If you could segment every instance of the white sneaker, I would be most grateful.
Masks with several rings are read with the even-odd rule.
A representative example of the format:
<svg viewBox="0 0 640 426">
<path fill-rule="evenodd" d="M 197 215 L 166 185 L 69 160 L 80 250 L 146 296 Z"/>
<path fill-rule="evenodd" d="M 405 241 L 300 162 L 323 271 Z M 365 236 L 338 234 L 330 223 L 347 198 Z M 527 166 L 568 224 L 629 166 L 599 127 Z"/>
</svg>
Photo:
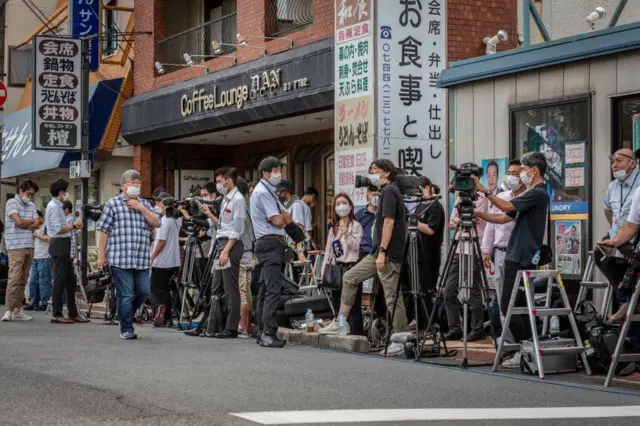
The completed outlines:
<svg viewBox="0 0 640 426">
<path fill-rule="evenodd" d="M 522 353 L 519 351 L 514 354 L 514 356 L 504 361 L 501 365 L 503 368 L 514 369 L 519 369 L 521 364 L 521 357 Z"/>
<path fill-rule="evenodd" d="M 319 330 L 318 334 L 331 335 L 337 335 L 340 327 L 339 328 L 339 323 L 335 318 L 330 324 Z"/>
<path fill-rule="evenodd" d="M 385 350 L 383 349 L 381 353 L 382 356 L 395 356 L 404 355 L 405 351 L 405 346 L 401 343 L 390 343 L 385 354 Z"/>
<path fill-rule="evenodd" d="M 16 313 L 13 313 L 12 316 L 12 321 L 30 321 L 34 319 L 32 317 L 25 314 L 22 309 Z"/>
<path fill-rule="evenodd" d="M 11 322 L 12 320 L 12 314 L 10 310 L 6 311 L 1 321 L 4 322 Z"/>
</svg>

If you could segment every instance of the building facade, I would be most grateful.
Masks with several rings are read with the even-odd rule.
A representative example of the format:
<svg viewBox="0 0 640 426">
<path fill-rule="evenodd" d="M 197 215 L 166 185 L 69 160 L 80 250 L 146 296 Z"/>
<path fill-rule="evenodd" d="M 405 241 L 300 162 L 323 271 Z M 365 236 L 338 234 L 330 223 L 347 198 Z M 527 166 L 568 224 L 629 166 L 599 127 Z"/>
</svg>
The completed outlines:
<svg viewBox="0 0 640 426">
<path fill-rule="evenodd" d="M 153 188 L 163 186 L 179 197 L 184 197 L 190 189 L 212 178 L 214 169 L 223 165 L 234 165 L 246 179 L 258 179 L 257 167 L 261 159 L 268 155 L 278 156 L 285 166 L 284 175 L 294 181 L 298 193 L 311 186 L 319 190 L 323 204 L 314 210 L 314 221 L 321 241 L 336 187 L 335 180 L 335 48 L 336 21 L 339 12 L 353 14 L 368 10 L 370 1 L 300 0 L 192 0 L 186 2 L 160 0 L 136 0 L 136 29 L 151 32 L 151 36 L 136 38 L 135 95 L 124 105 L 123 136 L 133 146 L 135 167 L 142 171 L 145 180 L 144 191 L 148 196 Z M 454 61 L 485 54 L 483 38 L 492 36 L 502 29 L 513 35 L 517 28 L 517 5 L 515 0 L 499 0 L 471 3 L 464 0 L 436 1 L 447 10 L 447 56 Z M 416 13 L 424 13 L 425 21 L 429 8 L 424 0 Z M 498 51 L 516 47 L 513 42 L 498 45 Z M 376 58 L 366 65 L 375 69 Z"/>
</svg>

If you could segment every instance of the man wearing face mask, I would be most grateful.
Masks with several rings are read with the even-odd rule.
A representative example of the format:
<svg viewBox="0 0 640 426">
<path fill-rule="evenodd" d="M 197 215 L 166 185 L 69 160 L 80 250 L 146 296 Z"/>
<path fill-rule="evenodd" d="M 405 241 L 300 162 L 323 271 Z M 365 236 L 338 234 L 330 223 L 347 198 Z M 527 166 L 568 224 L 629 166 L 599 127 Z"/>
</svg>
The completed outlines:
<svg viewBox="0 0 640 426">
<path fill-rule="evenodd" d="M 2 322 L 19 321 L 31 321 L 32 317 L 25 315 L 22 309 L 23 300 L 25 295 L 25 287 L 34 255 L 34 239 L 32 234 L 39 226 L 39 222 L 36 205 L 31 200 L 39 188 L 37 184 L 29 179 L 19 183 L 17 196 L 7 201 L 5 209 L 5 244 L 9 261 L 9 270 L 5 300 L 5 313 L 2 318 Z"/>
<path fill-rule="evenodd" d="M 68 223 L 64 211 L 64 203 L 68 201 L 68 182 L 61 179 L 53 183 L 50 187 L 50 193 L 53 198 L 48 204 L 45 216 L 46 224 L 50 237 L 49 253 L 53 261 L 53 277 L 52 300 L 53 308 L 51 322 L 60 324 L 85 323 L 90 321 L 80 316 L 77 310 L 75 296 L 77 283 L 71 256 L 71 232 L 82 228 L 82 224 L 78 222 Z M 68 318 L 63 316 L 63 301 L 65 297 L 68 311 Z"/>
<path fill-rule="evenodd" d="M 261 161 L 259 168 L 262 178 L 255 188 L 251 198 L 251 205 L 250 214 L 256 240 L 255 255 L 261 267 L 260 287 L 256 314 L 259 330 L 257 343 L 264 347 L 283 348 L 287 342 L 277 339 L 278 326 L 276 316 L 277 307 L 282 293 L 283 279 L 281 270 L 284 263 L 285 241 L 285 225 L 292 222 L 291 214 L 281 205 L 276 195 L 276 188 L 281 182 L 281 163 L 276 157 L 267 157 Z"/>
<path fill-rule="evenodd" d="M 150 202 L 140 198 L 142 178 L 136 170 L 128 170 L 121 177 L 122 193 L 108 201 L 104 206 L 101 217 L 96 226 L 98 233 L 98 269 L 102 270 L 108 261 L 116 286 L 118 318 L 120 326 L 120 338 L 127 340 L 138 338 L 133 329 L 133 316 L 150 293 L 149 270 L 151 265 L 150 256 L 149 226 L 156 228 L 160 227 L 160 221 Z"/>
<path fill-rule="evenodd" d="M 372 237 L 372 231 L 375 220 L 377 205 L 378 207 L 379 196 L 376 189 L 368 188 L 366 194 L 367 206 L 361 209 L 356 212 L 355 218 L 361 225 L 363 229 L 363 234 L 360 245 L 360 259 L 371 253 L 373 244 Z"/>
<path fill-rule="evenodd" d="M 481 247 L 484 265 L 489 269 L 493 262 L 496 287 L 496 295 L 494 300 L 499 309 L 502 292 L 505 260 L 509 238 L 513 231 L 515 224 L 509 217 L 504 215 L 498 208 L 492 205 L 487 213 L 477 212 L 476 216 L 483 219 L 488 222 L 483 236 Z M 522 167 L 519 159 L 514 159 L 509 163 L 507 186 L 509 190 L 499 193 L 498 197 L 505 201 L 509 201 L 521 195 L 526 191 L 526 187 L 520 179 L 520 174 Z M 513 343 L 513 337 L 508 330 L 506 342 Z M 501 314 L 503 323 L 505 317 Z"/>
<path fill-rule="evenodd" d="M 629 149 L 620 149 L 610 156 L 611 167 L 614 179 L 609 185 L 604 198 L 604 213 L 610 225 L 609 233 L 602 240 L 613 239 L 629 216 L 634 194 L 640 185 L 639 171 L 636 167 L 637 161 L 635 153 Z M 606 263 L 602 261 L 604 256 L 601 250 L 595 249 L 593 253 L 595 263 L 605 276 L 611 285 L 617 288 L 625 273 L 627 263 L 625 259 L 609 259 Z M 625 245 L 617 249 L 626 254 L 631 251 L 631 245 Z"/>
<path fill-rule="evenodd" d="M 505 259 L 503 285 L 500 306 L 502 314 L 506 315 L 518 271 L 523 270 L 535 269 L 534 257 L 543 245 L 547 221 L 547 215 L 550 199 L 545 186 L 544 176 L 548 166 L 544 154 L 535 151 L 522 155 L 520 179 L 529 190 L 509 201 L 504 200 L 482 185 L 477 177 L 473 177 L 478 192 L 484 194 L 493 205 L 507 216 L 502 223 L 509 221 L 515 221 L 515 226 L 509 238 Z M 513 315 L 508 326 L 516 344 L 529 337 L 530 332 L 520 315 Z M 506 360 L 501 364 L 505 368 L 520 368 L 521 353 L 517 352 L 512 358 Z M 518 292 L 516 306 L 525 306 L 523 292 Z"/>
</svg>

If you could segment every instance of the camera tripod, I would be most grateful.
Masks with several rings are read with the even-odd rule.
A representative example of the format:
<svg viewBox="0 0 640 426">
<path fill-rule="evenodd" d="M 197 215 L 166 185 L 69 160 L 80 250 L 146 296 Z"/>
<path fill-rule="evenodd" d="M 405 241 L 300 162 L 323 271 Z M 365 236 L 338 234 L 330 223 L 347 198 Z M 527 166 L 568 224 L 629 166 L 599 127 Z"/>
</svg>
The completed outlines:
<svg viewBox="0 0 640 426">
<path fill-rule="evenodd" d="M 463 309 L 463 359 L 460 367 L 469 368 L 467 347 L 468 329 L 468 317 L 470 294 L 475 285 L 479 286 L 483 300 L 484 310 L 490 313 L 489 287 L 482 261 L 480 244 L 475 224 L 470 224 L 464 219 L 456 225 L 453 241 L 446 258 L 444 270 L 439 282 L 435 299 L 436 307 L 443 298 L 447 280 L 455 256 L 460 256 L 460 262 L 458 272 L 458 288 L 462 295 Z M 426 329 L 435 333 L 440 330 L 434 329 L 435 309 L 433 309 Z M 474 268 L 479 268 L 481 283 L 474 283 Z M 495 329 L 490 321 L 490 333 L 495 345 L 496 340 Z M 461 243 L 463 256 L 456 252 Z"/>
<path fill-rule="evenodd" d="M 411 285 L 410 292 L 414 306 L 414 316 L 416 324 L 416 334 L 415 347 L 413 351 L 413 356 L 416 361 L 420 361 L 423 353 L 426 342 L 429 338 L 427 334 L 421 339 L 422 328 L 420 322 L 421 312 L 424 318 L 430 318 L 429 312 L 425 298 L 430 296 L 424 293 L 420 284 L 418 240 L 419 240 L 418 219 L 415 215 L 416 206 L 413 213 L 409 215 L 408 219 L 407 252 L 407 260 Z M 390 324 L 392 324 L 396 313 L 397 302 L 398 298 L 402 296 L 402 281 L 398 280 L 395 296 L 395 301 L 390 320 Z M 432 330 L 430 337 L 433 342 L 433 347 L 439 349 L 439 343 L 437 330 Z M 384 353 L 386 357 L 391 335 L 389 330 L 387 330 L 384 347 Z M 418 204 L 424 201 L 436 201 L 439 197 L 415 200 Z M 442 339 L 444 350 L 448 355 L 449 352 L 446 346 L 446 342 Z"/>
</svg>

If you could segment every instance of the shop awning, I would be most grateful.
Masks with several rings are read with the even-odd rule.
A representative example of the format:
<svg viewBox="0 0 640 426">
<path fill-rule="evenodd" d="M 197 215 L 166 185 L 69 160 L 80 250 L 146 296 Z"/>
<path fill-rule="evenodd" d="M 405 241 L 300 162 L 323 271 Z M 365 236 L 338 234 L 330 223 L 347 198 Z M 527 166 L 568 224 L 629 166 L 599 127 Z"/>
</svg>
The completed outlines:
<svg viewBox="0 0 640 426">
<path fill-rule="evenodd" d="M 449 68 L 442 72 L 438 83 L 438 87 L 446 88 L 475 81 L 568 63 L 603 56 L 639 49 L 640 45 L 640 22 L 586 33 L 575 36 L 538 44 L 525 48 L 514 49 L 494 54 L 452 63 Z"/>
<path fill-rule="evenodd" d="M 70 161 L 80 160 L 80 152 L 69 153 L 37 150 L 32 150 L 32 113 L 31 106 L 4 116 L 3 142 L 2 157 L 3 161 L 1 178 L 8 178 L 61 167 L 68 168 Z M 90 120 L 89 124 L 90 130 L 89 148 L 92 152 L 99 147 L 121 87 L 123 79 L 119 78 L 100 82 L 90 87 L 90 104 L 89 108 Z"/>
</svg>

